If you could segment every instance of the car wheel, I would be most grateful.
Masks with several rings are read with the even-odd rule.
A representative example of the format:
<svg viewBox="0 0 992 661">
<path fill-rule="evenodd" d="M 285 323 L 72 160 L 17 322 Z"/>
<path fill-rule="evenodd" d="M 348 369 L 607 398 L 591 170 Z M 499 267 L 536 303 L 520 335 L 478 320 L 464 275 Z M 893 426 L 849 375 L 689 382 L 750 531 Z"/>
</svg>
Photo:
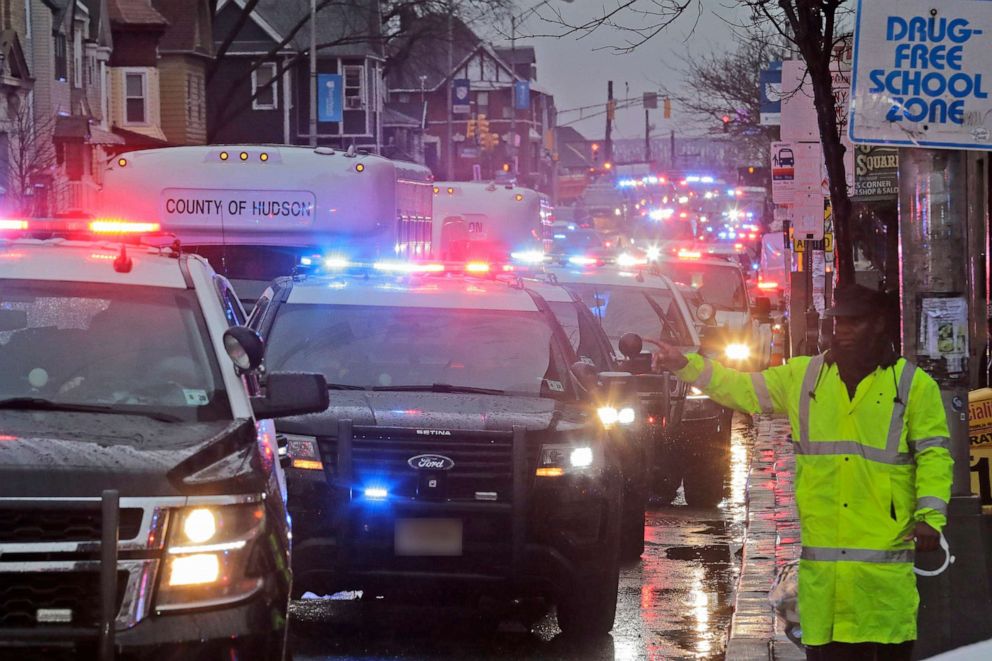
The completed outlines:
<svg viewBox="0 0 992 661">
<path fill-rule="evenodd" d="M 729 454 L 731 429 L 729 424 L 723 426 L 716 437 L 700 441 L 690 458 L 691 466 L 684 473 L 684 491 L 686 502 L 690 507 L 707 509 L 716 507 L 723 499 L 730 466 Z"/>
<path fill-rule="evenodd" d="M 588 638 L 605 636 L 612 630 L 616 614 L 617 598 L 619 579 L 619 548 L 615 548 L 608 562 L 606 571 L 584 579 L 568 589 L 556 605 L 558 624 L 564 634 L 572 638 Z"/>
<path fill-rule="evenodd" d="M 643 554 L 644 550 L 646 495 L 642 490 L 633 490 L 625 496 L 621 524 L 620 558 L 625 561 L 636 560 Z"/>
</svg>

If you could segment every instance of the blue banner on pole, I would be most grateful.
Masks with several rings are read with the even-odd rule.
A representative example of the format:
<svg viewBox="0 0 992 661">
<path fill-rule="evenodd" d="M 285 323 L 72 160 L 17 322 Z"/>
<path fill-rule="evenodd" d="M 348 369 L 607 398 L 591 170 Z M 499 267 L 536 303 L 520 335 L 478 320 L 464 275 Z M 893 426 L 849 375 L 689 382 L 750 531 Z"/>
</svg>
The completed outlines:
<svg viewBox="0 0 992 661">
<path fill-rule="evenodd" d="M 768 69 L 761 70 L 759 74 L 760 100 L 760 125 L 777 125 L 781 124 L 782 76 L 782 62 L 771 62 Z"/>
<path fill-rule="evenodd" d="M 318 74 L 317 78 L 318 96 L 318 122 L 341 122 L 343 118 L 342 108 L 343 104 L 343 83 L 341 74 Z"/>
<path fill-rule="evenodd" d="M 452 82 L 452 113 L 459 114 L 467 114 L 471 112 L 470 99 L 470 81 L 467 79 L 454 79 Z"/>
<path fill-rule="evenodd" d="M 515 109 L 522 110 L 529 109 L 530 103 L 529 97 L 530 93 L 529 81 L 516 81 L 515 84 L 514 94 L 515 102 Z"/>
</svg>

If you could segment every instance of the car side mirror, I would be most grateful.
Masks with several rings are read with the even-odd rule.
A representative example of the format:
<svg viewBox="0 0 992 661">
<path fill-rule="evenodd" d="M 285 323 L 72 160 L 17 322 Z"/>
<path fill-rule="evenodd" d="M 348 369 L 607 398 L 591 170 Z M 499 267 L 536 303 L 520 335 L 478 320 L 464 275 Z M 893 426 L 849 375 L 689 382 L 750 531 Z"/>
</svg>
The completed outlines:
<svg viewBox="0 0 992 661">
<path fill-rule="evenodd" d="M 271 419 L 322 412 L 330 406 L 329 393 L 325 378 L 322 374 L 310 373 L 269 373 L 265 381 L 265 397 L 251 397 L 251 403 L 257 419 Z"/>
<path fill-rule="evenodd" d="M 771 302 L 769 297 L 757 297 L 752 308 L 752 313 L 754 317 L 762 321 L 766 321 L 770 319 L 771 315 Z"/>
<path fill-rule="evenodd" d="M 254 371 L 261 365 L 264 355 L 264 343 L 258 333 L 245 326 L 234 326 L 224 332 L 223 339 L 224 347 L 235 366 L 242 373 Z"/>
<path fill-rule="evenodd" d="M 625 333 L 620 337 L 618 345 L 621 354 L 629 360 L 631 360 L 640 355 L 643 349 L 643 341 L 641 337 L 634 333 Z"/>
<path fill-rule="evenodd" d="M 573 381 L 584 396 L 590 395 L 597 389 L 599 382 L 599 376 L 595 366 L 583 361 L 577 361 L 571 365 L 569 371 Z"/>
</svg>

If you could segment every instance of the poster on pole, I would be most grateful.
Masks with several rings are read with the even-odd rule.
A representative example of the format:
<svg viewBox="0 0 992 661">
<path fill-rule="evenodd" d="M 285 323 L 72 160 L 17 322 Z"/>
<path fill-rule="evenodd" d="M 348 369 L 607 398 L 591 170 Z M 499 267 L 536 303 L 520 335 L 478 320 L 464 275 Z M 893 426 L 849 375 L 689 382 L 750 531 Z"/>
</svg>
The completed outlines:
<svg viewBox="0 0 992 661">
<path fill-rule="evenodd" d="M 467 114 L 471 112 L 470 97 L 470 81 L 467 79 L 452 79 L 452 90 L 451 109 L 453 114 Z"/>
<path fill-rule="evenodd" d="M 318 74 L 318 122 L 342 122 L 343 92 L 342 76 L 338 74 Z"/>
<path fill-rule="evenodd" d="M 819 241 L 824 238 L 824 199 L 822 194 L 819 190 L 811 191 L 807 190 L 803 191 L 797 190 L 794 196 L 793 217 L 792 221 L 796 240 L 806 240 Z"/>
<path fill-rule="evenodd" d="M 898 198 L 898 173 L 899 160 L 898 148 L 868 145 L 856 145 L 855 150 L 855 184 L 851 194 L 851 200 L 857 202 L 895 202 Z"/>
<path fill-rule="evenodd" d="M 969 349 L 968 304 L 964 297 L 956 296 L 924 294 L 920 297 L 919 312 L 919 335 L 918 354 L 935 361 L 944 359 L 946 373 L 952 376 L 964 372 Z"/>
<path fill-rule="evenodd" d="M 855 31 L 852 116 L 848 125 L 850 138 L 855 143 L 937 148 L 989 150 L 992 143 L 992 36 L 992 13 L 987 2 L 972 0 L 858 0 Z"/>
</svg>

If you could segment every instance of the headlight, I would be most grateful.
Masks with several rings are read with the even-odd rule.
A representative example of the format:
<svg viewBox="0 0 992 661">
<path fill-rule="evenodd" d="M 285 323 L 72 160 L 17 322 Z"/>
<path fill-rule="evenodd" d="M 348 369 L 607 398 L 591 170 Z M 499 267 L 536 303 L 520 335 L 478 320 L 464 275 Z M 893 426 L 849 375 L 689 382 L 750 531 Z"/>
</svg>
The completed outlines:
<svg viewBox="0 0 992 661">
<path fill-rule="evenodd" d="M 592 447 L 586 446 L 559 445 L 542 445 L 538 466 L 535 474 L 540 477 L 558 477 L 563 475 L 567 472 L 578 471 L 591 467 L 595 462 L 595 453 Z"/>
<path fill-rule="evenodd" d="M 734 361 L 743 361 L 750 358 L 751 352 L 750 348 L 748 345 L 740 343 L 731 343 L 726 346 L 724 352 L 727 359 Z"/>
<path fill-rule="evenodd" d="M 251 575 L 248 561 L 251 548 L 264 526 L 264 507 L 260 502 L 254 504 L 187 508 L 174 513 L 175 525 L 170 525 L 164 572 L 156 601 L 156 608 L 163 611 L 213 606 L 249 597 L 261 587 L 263 578 Z"/>
<path fill-rule="evenodd" d="M 696 315 L 699 320 L 705 323 L 711 321 L 715 316 L 715 309 L 711 304 L 703 303 L 697 307 Z"/>
<path fill-rule="evenodd" d="M 636 418 L 636 413 L 634 409 L 630 407 L 617 408 L 610 406 L 605 406 L 597 408 L 597 414 L 602 424 L 608 428 L 618 423 L 625 426 L 633 423 Z"/>
</svg>

